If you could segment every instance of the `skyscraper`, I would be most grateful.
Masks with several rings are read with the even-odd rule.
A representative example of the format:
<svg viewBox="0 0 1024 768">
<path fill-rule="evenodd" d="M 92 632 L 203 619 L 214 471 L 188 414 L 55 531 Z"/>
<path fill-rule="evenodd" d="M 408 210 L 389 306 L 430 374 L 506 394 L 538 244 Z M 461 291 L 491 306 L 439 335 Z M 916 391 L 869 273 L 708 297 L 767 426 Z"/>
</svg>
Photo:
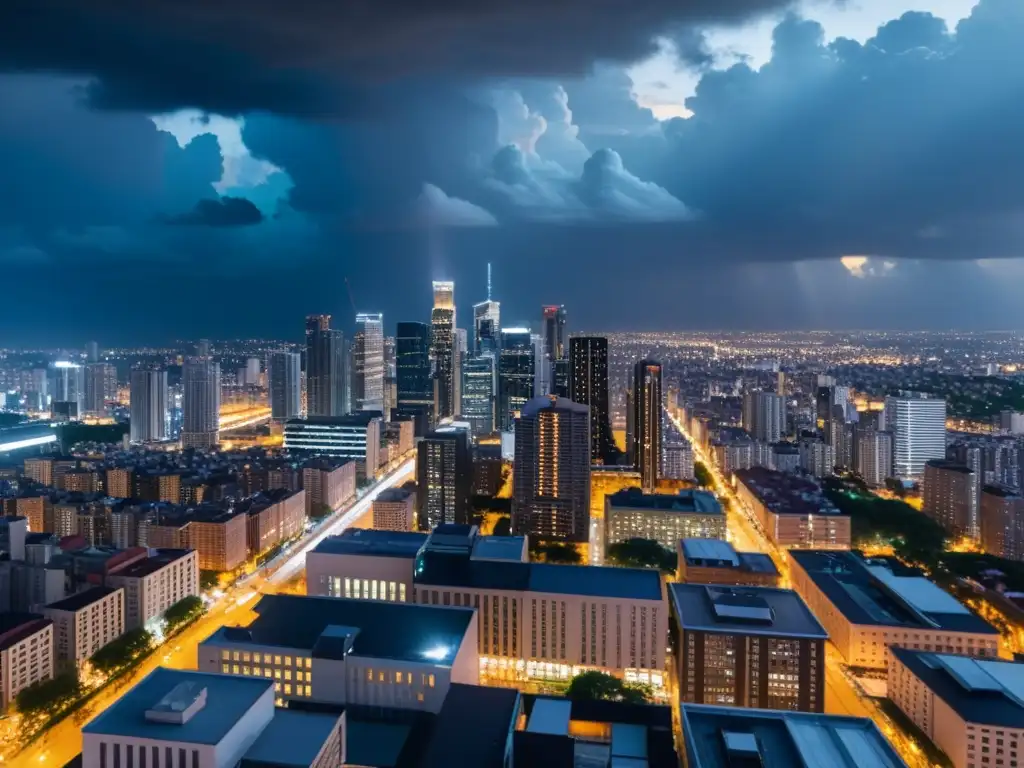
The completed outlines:
<svg viewBox="0 0 1024 768">
<path fill-rule="evenodd" d="M 554 368 L 556 361 L 561 360 L 567 356 L 566 341 L 566 312 L 564 306 L 554 305 L 545 305 L 542 310 L 542 324 L 543 348 L 546 361 L 546 379 L 550 390 L 554 383 Z"/>
<path fill-rule="evenodd" d="M 925 465 L 922 484 L 922 512 L 935 520 L 948 533 L 955 538 L 966 536 L 975 539 L 979 539 L 979 512 L 978 483 L 970 467 L 943 459 L 928 461 Z"/>
<path fill-rule="evenodd" d="M 356 315 L 356 330 L 353 340 L 353 382 L 352 403 L 354 411 L 384 411 L 384 349 L 383 316 L 379 314 L 360 313 Z"/>
<path fill-rule="evenodd" d="M 117 383 L 116 368 L 112 364 L 95 362 L 87 365 L 85 369 L 85 393 L 84 404 L 85 412 L 95 415 L 105 415 L 107 410 L 107 402 L 117 399 Z"/>
<path fill-rule="evenodd" d="M 509 432 L 512 428 L 516 416 L 526 402 L 534 397 L 535 360 L 533 342 L 528 328 L 516 327 L 502 329 L 498 368 L 498 407 L 496 415 L 499 430 Z"/>
<path fill-rule="evenodd" d="M 462 426 L 444 426 L 426 435 L 418 444 L 417 469 L 417 486 L 419 514 L 419 526 L 421 530 L 430 530 L 443 523 L 467 524 L 471 516 L 470 500 L 472 473 L 472 462 L 469 432 Z"/>
<path fill-rule="evenodd" d="M 897 396 L 888 396 L 885 401 L 884 416 L 886 430 L 893 433 L 893 476 L 904 481 L 919 481 L 923 476 L 925 463 L 933 459 L 944 459 L 946 454 L 946 403 L 944 399 L 917 392 L 903 392 Z"/>
<path fill-rule="evenodd" d="M 285 420 L 299 417 L 301 413 L 301 355 L 297 353 L 282 350 L 269 352 L 267 356 L 267 374 L 272 420 Z"/>
<path fill-rule="evenodd" d="M 416 421 L 416 435 L 421 437 L 434 425 L 434 398 L 430 362 L 430 328 L 426 324 L 417 322 L 398 322 L 396 329 L 395 349 L 396 353 L 396 413 L 414 417 Z"/>
<path fill-rule="evenodd" d="M 456 415 L 458 408 L 459 373 L 458 368 L 459 357 L 456 346 L 456 312 L 454 298 L 454 283 L 450 281 L 433 281 L 434 304 L 431 316 L 431 348 L 435 366 L 436 394 L 435 410 L 437 420 Z"/>
<path fill-rule="evenodd" d="M 495 358 L 491 353 L 469 356 L 464 362 L 462 368 L 462 393 L 461 416 L 471 424 L 474 435 L 486 434 L 494 431 L 495 394 L 494 390 L 495 376 Z"/>
<path fill-rule="evenodd" d="M 662 368 L 660 363 L 648 360 L 642 360 L 635 363 L 634 372 L 632 403 L 633 407 L 633 461 L 641 475 L 642 487 L 646 489 L 652 489 L 657 485 L 661 452 L 662 384 Z"/>
<path fill-rule="evenodd" d="M 91 363 L 99 362 L 99 349 L 97 341 L 88 341 L 86 346 L 87 360 Z"/>
<path fill-rule="evenodd" d="M 886 479 L 892 475 L 892 435 L 888 432 L 869 429 L 856 431 L 857 447 L 857 471 L 869 487 L 884 487 Z"/>
<path fill-rule="evenodd" d="M 182 379 L 183 401 L 183 422 L 181 436 L 181 440 L 183 448 L 196 448 L 211 449 L 216 447 L 219 441 L 220 381 L 220 365 L 207 357 L 193 357 L 186 360 L 183 366 Z"/>
<path fill-rule="evenodd" d="M 497 352 L 500 330 L 500 303 L 489 299 L 474 306 L 474 352 L 480 353 L 488 351 Z"/>
<path fill-rule="evenodd" d="M 611 464 L 613 442 L 609 410 L 608 375 L 608 339 L 601 337 L 575 337 L 570 340 L 570 354 L 569 399 L 577 403 L 587 405 L 590 411 L 591 458 L 593 463 Z"/>
<path fill-rule="evenodd" d="M 586 543 L 589 535 L 590 475 L 590 415 L 586 406 L 552 396 L 542 396 L 531 399 L 524 405 L 515 427 L 515 449 L 513 475 L 512 525 L 515 532 L 543 539 Z"/>
<path fill-rule="evenodd" d="M 85 396 L 85 371 L 81 365 L 66 361 L 57 361 L 52 364 L 51 399 L 51 410 L 65 414 L 71 418 L 80 419 L 84 412 Z"/>
<path fill-rule="evenodd" d="M 337 416 L 347 414 L 348 408 L 347 359 L 344 336 L 341 331 L 331 329 L 331 315 L 313 315 L 306 318 L 306 359 L 307 411 L 309 416 Z"/>
<path fill-rule="evenodd" d="M 786 401 L 784 396 L 775 393 L 757 390 L 745 393 L 744 414 L 745 419 L 749 417 L 749 423 L 743 424 L 754 439 L 766 443 L 778 443 L 787 430 L 786 419 Z"/>
<path fill-rule="evenodd" d="M 168 392 L 166 371 L 153 369 L 136 369 L 130 373 L 130 441 L 136 443 L 158 442 L 169 439 L 168 426 Z"/>
</svg>

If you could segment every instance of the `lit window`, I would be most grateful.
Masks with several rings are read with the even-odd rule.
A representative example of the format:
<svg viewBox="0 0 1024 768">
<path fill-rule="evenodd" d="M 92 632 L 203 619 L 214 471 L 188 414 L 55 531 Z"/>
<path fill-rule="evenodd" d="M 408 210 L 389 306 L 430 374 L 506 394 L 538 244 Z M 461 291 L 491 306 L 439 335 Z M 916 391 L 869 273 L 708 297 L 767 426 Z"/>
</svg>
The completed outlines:
<svg viewBox="0 0 1024 768">
<path fill-rule="evenodd" d="M 307 669 L 312 667 L 311 666 L 311 657 L 307 657 L 306 659 L 305 657 L 305 665 Z"/>
<path fill-rule="evenodd" d="M 284 686 L 284 693 L 287 695 L 291 695 L 292 690 L 292 686 L 290 684 L 286 683 Z"/>
<path fill-rule="evenodd" d="M 222 650 L 221 656 L 222 660 L 226 660 L 224 661 L 230 660 L 230 652 L 227 650 Z"/>
<path fill-rule="evenodd" d="M 275 681 L 274 686 L 275 692 L 280 692 L 281 688 L 281 684 L 276 682 Z"/>
<path fill-rule="evenodd" d="M 222 667 L 222 671 L 225 675 L 229 673 L 230 666 L 227 664 L 223 664 Z"/>
<path fill-rule="evenodd" d="M 250 667 L 248 666 L 243 666 L 242 669 L 242 674 L 248 676 L 250 675 Z"/>
<path fill-rule="evenodd" d="M 429 687 L 433 688 L 435 684 L 435 678 L 433 674 L 428 675 L 428 683 Z"/>
<path fill-rule="evenodd" d="M 233 674 L 238 675 L 239 673 L 239 665 L 235 664 L 234 664 L 232 668 L 233 670 Z"/>
<path fill-rule="evenodd" d="M 242 657 L 242 661 L 247 662 L 251 661 L 250 660 L 250 656 L 249 652 L 243 652 Z"/>
<path fill-rule="evenodd" d="M 372 682 L 373 680 L 373 670 L 368 668 L 366 672 L 367 680 L 368 681 Z"/>
<path fill-rule="evenodd" d="M 291 661 L 292 661 L 291 657 L 285 655 L 284 660 L 284 665 L 287 666 L 291 666 Z"/>
<path fill-rule="evenodd" d="M 422 692 L 417 694 L 417 701 L 419 702 L 423 702 L 424 700 L 424 695 Z"/>
<path fill-rule="evenodd" d="M 260 663 L 261 661 L 261 654 L 257 652 L 252 654 L 253 655 L 252 659 L 254 663 Z"/>
<path fill-rule="evenodd" d="M 284 671 L 284 679 L 290 681 L 292 678 L 292 674 L 290 669 L 288 669 Z"/>
<path fill-rule="evenodd" d="M 312 696 L 312 691 L 311 686 L 307 685 L 305 687 L 305 696 L 309 697 Z"/>
<path fill-rule="evenodd" d="M 401 683 L 402 679 L 402 674 L 400 671 L 395 673 L 395 682 L 397 683 Z"/>
<path fill-rule="evenodd" d="M 276 655 L 274 658 L 274 663 L 277 665 L 281 665 L 282 661 L 280 656 Z"/>
</svg>

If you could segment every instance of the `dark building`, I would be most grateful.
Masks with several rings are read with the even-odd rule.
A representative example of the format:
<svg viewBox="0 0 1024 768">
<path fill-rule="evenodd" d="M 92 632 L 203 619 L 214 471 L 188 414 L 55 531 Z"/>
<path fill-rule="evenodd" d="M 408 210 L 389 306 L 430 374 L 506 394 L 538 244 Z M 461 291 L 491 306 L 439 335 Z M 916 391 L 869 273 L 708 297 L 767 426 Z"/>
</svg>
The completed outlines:
<svg viewBox="0 0 1024 768">
<path fill-rule="evenodd" d="M 591 458 L 592 463 L 614 464 L 616 452 L 614 448 L 609 411 L 608 374 L 608 339 L 601 337 L 575 337 L 570 340 L 568 399 L 590 408 Z"/>
<path fill-rule="evenodd" d="M 473 448 L 473 482 L 472 491 L 473 495 L 496 497 L 501 488 L 503 477 L 504 462 L 500 443 L 477 443 Z"/>
<path fill-rule="evenodd" d="M 443 523 L 468 524 L 470 515 L 470 501 L 473 470 L 469 431 L 459 427 L 442 427 L 426 435 L 418 444 L 417 469 L 417 502 L 420 530 L 430 530 Z"/>
<path fill-rule="evenodd" d="M 825 644 L 827 633 L 797 593 L 791 590 L 762 587 L 738 587 L 678 583 L 669 585 L 670 609 L 670 646 L 675 657 L 680 702 L 823 713 L 825 702 Z"/>
<path fill-rule="evenodd" d="M 566 314 L 564 306 L 554 305 L 545 305 L 542 312 L 542 328 L 543 360 L 546 368 L 543 379 L 548 385 L 549 392 L 536 392 L 542 394 L 555 393 L 555 367 L 557 362 L 567 358 L 568 354 L 566 334 Z"/>
<path fill-rule="evenodd" d="M 660 363 L 648 360 L 642 360 L 637 362 L 634 368 L 632 403 L 633 410 L 632 459 L 640 474 L 643 488 L 652 489 L 657 485 L 661 454 L 662 408 L 662 367 Z"/>
<path fill-rule="evenodd" d="M 529 328 L 507 328 L 501 330 L 501 347 L 498 364 L 498 406 L 496 414 L 498 429 L 502 431 L 511 431 L 516 416 L 522 408 L 534 395 L 535 369 L 535 354 Z"/>
<path fill-rule="evenodd" d="M 430 349 L 430 328 L 427 324 L 418 322 L 398 322 L 395 344 L 397 391 L 395 413 L 415 418 L 415 435 L 420 438 L 432 428 L 434 417 L 433 411 L 434 391 L 429 355 Z"/>
<path fill-rule="evenodd" d="M 343 332 L 330 328 L 331 315 L 315 315 L 306 317 L 306 358 L 307 414 L 311 416 L 340 416 L 348 413 L 347 357 Z"/>
<path fill-rule="evenodd" d="M 552 393 L 558 397 L 569 399 L 569 387 L 571 366 L 570 368 L 570 359 L 567 357 L 555 361 L 552 368 Z"/>
<path fill-rule="evenodd" d="M 922 486 L 922 511 L 941 525 L 945 531 L 954 537 L 968 536 L 974 538 L 978 535 L 979 522 L 978 518 L 979 510 L 978 485 L 973 472 L 969 467 L 949 460 L 930 460 L 925 464 Z"/>
<path fill-rule="evenodd" d="M 1019 491 L 1004 486 L 987 485 L 982 489 L 980 505 L 980 537 L 983 550 L 987 553 L 1011 560 L 1024 561 L 1024 498 Z"/>
</svg>

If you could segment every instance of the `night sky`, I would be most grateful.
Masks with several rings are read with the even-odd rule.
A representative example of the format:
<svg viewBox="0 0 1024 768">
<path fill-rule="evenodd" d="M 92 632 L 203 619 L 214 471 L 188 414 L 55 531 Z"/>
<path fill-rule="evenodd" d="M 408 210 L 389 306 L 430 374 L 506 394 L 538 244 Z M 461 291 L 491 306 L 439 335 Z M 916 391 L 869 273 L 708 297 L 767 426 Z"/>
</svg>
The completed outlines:
<svg viewBox="0 0 1024 768">
<path fill-rule="evenodd" d="M 801 0 L 607 0 L 596 13 L 594 0 L 351 0 L 91 0 L 7 0 L 0 13 L 0 344 L 156 343 L 190 337 L 301 337 L 303 315 L 331 311 L 345 328 L 353 315 L 344 281 L 349 278 L 358 311 L 383 311 L 386 323 L 429 316 L 431 279 L 454 279 L 463 327 L 472 304 L 485 298 L 486 262 L 491 261 L 504 323 L 538 324 L 541 303 L 567 304 L 570 330 L 726 328 L 1021 328 L 1024 320 L 1024 4 L 1017 0 Z"/>
</svg>

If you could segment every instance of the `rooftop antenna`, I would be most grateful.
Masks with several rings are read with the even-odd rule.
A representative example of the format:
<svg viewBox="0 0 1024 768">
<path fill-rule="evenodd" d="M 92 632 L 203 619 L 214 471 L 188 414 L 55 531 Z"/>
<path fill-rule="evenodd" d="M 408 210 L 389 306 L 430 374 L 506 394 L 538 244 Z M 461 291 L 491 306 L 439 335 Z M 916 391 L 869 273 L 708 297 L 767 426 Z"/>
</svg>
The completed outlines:
<svg viewBox="0 0 1024 768">
<path fill-rule="evenodd" d="M 487 299 L 489 303 L 491 300 L 491 264 L 489 261 L 487 264 Z"/>
</svg>

